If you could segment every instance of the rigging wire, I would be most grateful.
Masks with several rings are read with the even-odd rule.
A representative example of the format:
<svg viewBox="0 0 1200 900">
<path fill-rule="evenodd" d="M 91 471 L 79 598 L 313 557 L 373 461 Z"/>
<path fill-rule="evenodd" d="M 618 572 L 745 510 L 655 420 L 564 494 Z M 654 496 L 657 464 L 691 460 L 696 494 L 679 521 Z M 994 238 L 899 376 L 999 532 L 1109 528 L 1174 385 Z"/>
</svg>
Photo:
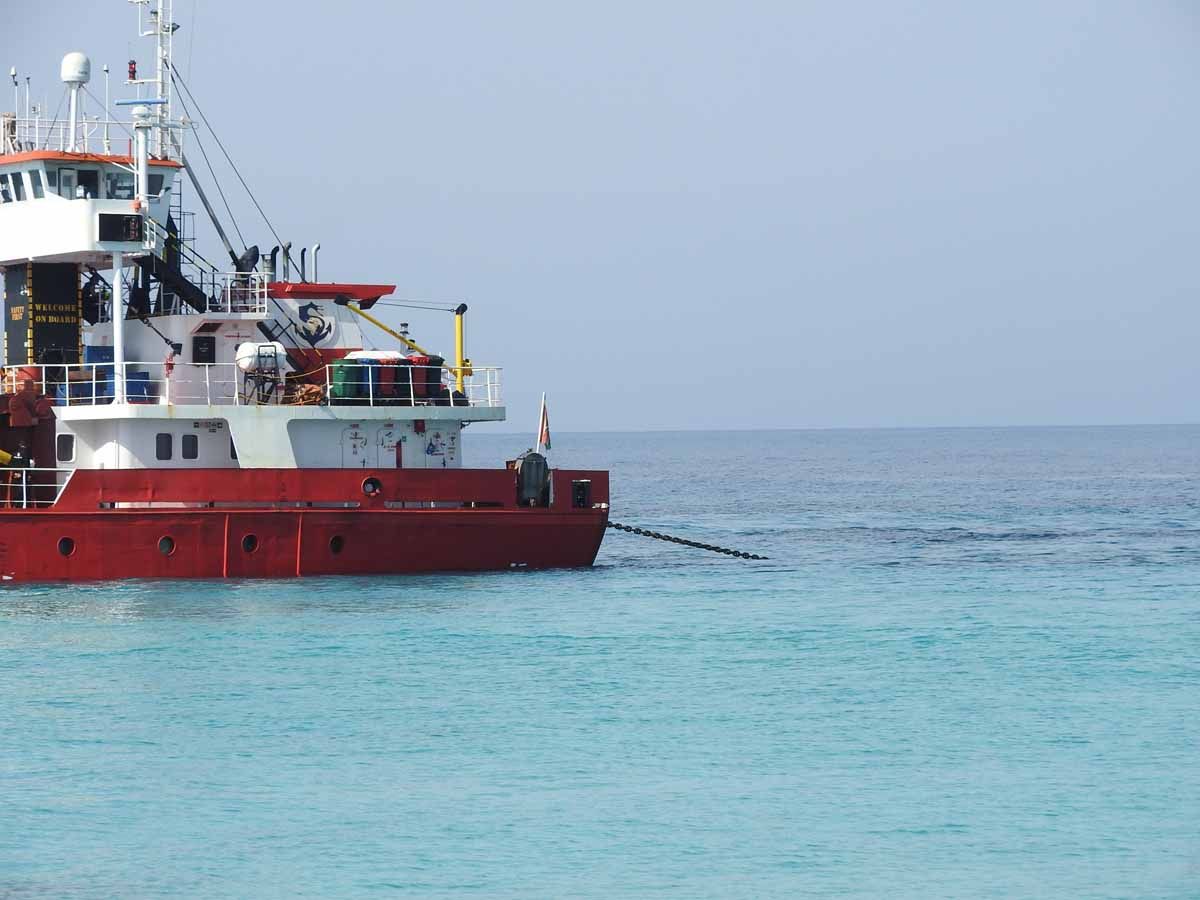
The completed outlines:
<svg viewBox="0 0 1200 900">
<path fill-rule="evenodd" d="M 218 136 L 207 119 L 195 98 L 173 64 L 168 64 L 172 81 L 190 98 L 194 107 L 225 157 L 227 161 L 269 229 L 279 246 L 284 243 L 255 197 Z"/>
<path fill-rule="evenodd" d="M 422 301 L 391 301 L 380 299 L 373 305 L 389 307 L 398 307 L 409 308 L 428 311 L 440 311 L 455 312 L 457 307 L 453 306 L 438 305 L 432 302 L 426 303 Z"/>
<path fill-rule="evenodd" d="M 198 133 L 193 131 L 195 142 L 200 151 L 220 197 L 244 251 L 248 246 L 243 236 L 223 190 L 220 181 L 217 177 Z M 180 102 L 189 118 L 191 118 L 191 111 L 181 95 Z"/>
<path fill-rule="evenodd" d="M 63 102 L 67 96 L 68 88 L 64 87 L 63 93 L 60 95 L 60 99 L 53 119 L 49 127 L 47 128 L 46 137 L 41 149 L 47 149 L 51 133 L 58 120 L 59 115 L 61 111 Z M 36 143 L 36 134 L 34 139 Z"/>
<path fill-rule="evenodd" d="M 105 108 L 103 102 L 93 94 L 86 85 L 81 85 L 85 94 L 95 102 L 100 107 L 105 110 L 106 120 L 110 114 L 109 110 Z M 125 123 L 115 119 L 111 119 L 109 123 L 118 125 L 129 137 L 131 140 L 135 137 Z"/>
<path fill-rule="evenodd" d="M 198 0 L 193 0 L 191 22 L 188 32 L 187 72 L 189 80 L 190 79 L 192 63 L 192 55 L 196 26 Z"/>
</svg>

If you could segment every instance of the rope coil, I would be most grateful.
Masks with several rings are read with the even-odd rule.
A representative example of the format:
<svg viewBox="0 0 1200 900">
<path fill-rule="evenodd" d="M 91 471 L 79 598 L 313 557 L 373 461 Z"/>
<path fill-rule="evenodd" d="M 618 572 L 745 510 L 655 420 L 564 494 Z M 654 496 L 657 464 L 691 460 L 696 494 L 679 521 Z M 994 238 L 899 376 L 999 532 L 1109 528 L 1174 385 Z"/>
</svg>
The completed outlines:
<svg viewBox="0 0 1200 900">
<path fill-rule="evenodd" d="M 681 538 L 646 529 L 639 528 L 609 521 L 607 527 L 633 534 L 672 543 L 723 554 L 747 560 L 767 560 L 767 557 Z"/>
</svg>

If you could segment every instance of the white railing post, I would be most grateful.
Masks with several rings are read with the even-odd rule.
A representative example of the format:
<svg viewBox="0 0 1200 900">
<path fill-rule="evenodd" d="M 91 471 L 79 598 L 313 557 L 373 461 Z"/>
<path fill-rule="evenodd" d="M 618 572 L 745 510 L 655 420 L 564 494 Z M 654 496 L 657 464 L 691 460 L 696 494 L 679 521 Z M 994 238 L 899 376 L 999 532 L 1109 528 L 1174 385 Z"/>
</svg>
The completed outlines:
<svg viewBox="0 0 1200 900">
<path fill-rule="evenodd" d="M 365 372 L 368 383 L 368 405 L 372 407 L 374 406 L 373 388 L 372 365 L 363 365 L 362 368 Z"/>
<path fill-rule="evenodd" d="M 210 378 L 210 372 L 211 366 L 208 364 L 204 364 L 205 387 L 206 391 L 205 397 L 208 405 L 212 405 L 212 400 Z"/>
</svg>

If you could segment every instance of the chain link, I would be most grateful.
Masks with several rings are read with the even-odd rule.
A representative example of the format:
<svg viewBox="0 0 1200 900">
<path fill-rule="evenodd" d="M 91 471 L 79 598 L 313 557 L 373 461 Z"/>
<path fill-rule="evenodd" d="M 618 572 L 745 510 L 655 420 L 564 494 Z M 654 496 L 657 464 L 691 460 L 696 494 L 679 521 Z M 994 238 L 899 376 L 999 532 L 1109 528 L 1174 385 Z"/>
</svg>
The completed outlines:
<svg viewBox="0 0 1200 900">
<path fill-rule="evenodd" d="M 607 523 L 608 527 L 636 535 L 644 536 L 663 541 L 723 554 L 747 560 L 767 560 L 768 557 L 730 549 L 672 536 L 646 529 L 638 528 L 611 521 Z"/>
</svg>

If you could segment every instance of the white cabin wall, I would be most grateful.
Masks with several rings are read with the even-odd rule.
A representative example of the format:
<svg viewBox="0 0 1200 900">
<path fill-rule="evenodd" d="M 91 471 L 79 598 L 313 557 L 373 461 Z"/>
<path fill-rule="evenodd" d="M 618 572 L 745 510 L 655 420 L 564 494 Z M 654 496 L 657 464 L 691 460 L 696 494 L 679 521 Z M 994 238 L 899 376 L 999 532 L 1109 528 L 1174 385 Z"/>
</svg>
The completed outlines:
<svg viewBox="0 0 1200 900">
<path fill-rule="evenodd" d="M 461 468 L 461 423 L 429 421 L 423 434 L 417 432 L 413 421 L 368 420 L 346 421 L 293 420 L 288 425 L 288 435 L 298 468 Z"/>
<path fill-rule="evenodd" d="M 229 424 L 223 419 L 114 419 L 77 421 L 59 424 L 57 432 L 75 434 L 75 458 L 73 462 L 59 464 L 81 469 L 170 468 L 237 468 L 241 465 L 231 454 Z M 158 434 L 171 434 L 171 458 L 163 461 L 157 458 Z M 184 435 L 195 435 L 197 455 L 195 459 L 184 458 Z"/>
</svg>

